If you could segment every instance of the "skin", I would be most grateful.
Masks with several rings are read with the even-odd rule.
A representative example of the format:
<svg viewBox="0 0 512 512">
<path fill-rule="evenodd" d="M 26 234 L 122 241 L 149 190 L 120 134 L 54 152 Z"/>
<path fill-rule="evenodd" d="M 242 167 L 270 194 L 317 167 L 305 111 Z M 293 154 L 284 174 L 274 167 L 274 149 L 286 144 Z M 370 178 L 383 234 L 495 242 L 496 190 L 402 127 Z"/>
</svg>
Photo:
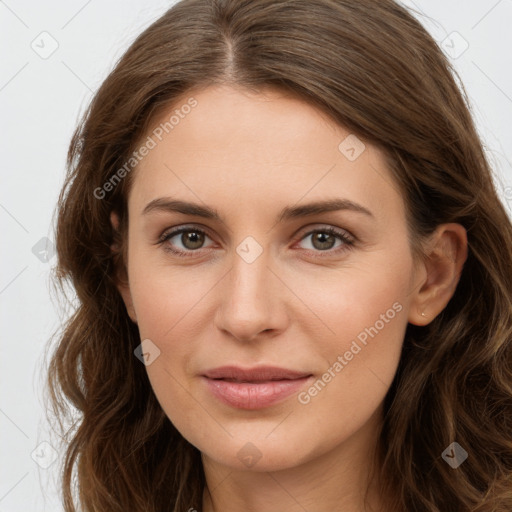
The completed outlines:
<svg viewBox="0 0 512 512">
<path fill-rule="evenodd" d="M 410 248 L 403 199 L 378 149 L 364 140 L 365 150 L 352 162 L 337 147 L 351 133 L 303 101 L 271 88 L 257 93 L 226 85 L 191 91 L 153 123 L 156 127 L 192 95 L 199 104 L 138 163 L 128 201 L 127 279 L 118 285 L 131 319 L 138 324 L 141 340 L 150 339 L 161 352 L 145 369 L 162 408 L 181 434 L 201 451 L 207 482 L 202 505 L 204 511 L 302 512 L 306 510 L 384 510 L 383 497 L 374 492 L 378 474 L 371 485 L 366 509 L 363 500 L 373 453 L 382 419 L 382 404 L 397 369 L 407 323 L 426 325 L 441 312 L 453 295 L 467 252 L 466 230 L 458 224 L 442 224 L 425 244 L 425 258 L 415 259 Z M 367 328 L 374 325 L 397 302 L 401 308 L 308 404 L 300 403 L 296 394 L 267 408 L 249 411 L 226 406 L 211 395 L 200 376 L 204 370 L 229 364 L 250 367 L 268 364 L 311 373 L 318 380 Z M 348 209 L 277 222 L 276 217 L 284 207 L 343 197 L 368 209 L 372 216 Z M 170 197 L 216 208 L 224 221 L 158 210 L 143 215 L 144 207 L 155 198 Z M 179 234 L 159 245 L 158 238 L 172 227 L 202 228 L 208 235 L 193 245 Z M 264 251 L 250 264 L 235 251 L 249 235 Z M 352 235 L 353 246 L 326 233 L 323 247 L 310 232 L 331 226 Z M 242 447 L 261 458 L 250 468 L 238 454 Z M 164 250 L 165 245 L 188 252 L 191 257 L 180 257 Z M 112 213 L 113 226 L 118 227 L 118 217 Z"/>
</svg>

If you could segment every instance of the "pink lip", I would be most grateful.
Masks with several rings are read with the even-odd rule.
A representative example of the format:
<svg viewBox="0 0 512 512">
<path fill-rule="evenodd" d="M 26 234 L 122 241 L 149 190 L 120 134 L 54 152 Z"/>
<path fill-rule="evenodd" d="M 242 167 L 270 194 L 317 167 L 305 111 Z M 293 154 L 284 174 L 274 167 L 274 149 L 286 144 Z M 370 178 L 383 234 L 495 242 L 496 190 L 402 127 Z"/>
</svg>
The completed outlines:
<svg viewBox="0 0 512 512">
<path fill-rule="evenodd" d="M 300 390 L 312 376 L 311 374 L 269 366 L 250 369 L 244 369 L 232 366 L 228 366 L 207 371 L 203 375 L 205 382 L 212 394 L 224 403 L 238 408 L 252 410 L 267 407 L 282 400 Z"/>
</svg>

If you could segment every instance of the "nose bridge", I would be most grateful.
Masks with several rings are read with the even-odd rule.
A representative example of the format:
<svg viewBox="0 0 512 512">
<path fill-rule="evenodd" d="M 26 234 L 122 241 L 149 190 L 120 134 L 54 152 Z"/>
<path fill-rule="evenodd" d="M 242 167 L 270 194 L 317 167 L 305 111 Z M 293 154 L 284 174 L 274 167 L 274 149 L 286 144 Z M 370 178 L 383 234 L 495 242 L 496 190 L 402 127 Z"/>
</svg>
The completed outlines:
<svg viewBox="0 0 512 512">
<path fill-rule="evenodd" d="M 264 298 L 262 294 L 265 286 L 269 287 L 268 251 L 262 251 L 260 255 L 254 256 L 255 249 L 245 242 L 239 245 L 233 258 L 233 264 L 231 280 L 232 293 L 238 298 L 239 303 L 244 301 L 251 302 Z"/>
</svg>

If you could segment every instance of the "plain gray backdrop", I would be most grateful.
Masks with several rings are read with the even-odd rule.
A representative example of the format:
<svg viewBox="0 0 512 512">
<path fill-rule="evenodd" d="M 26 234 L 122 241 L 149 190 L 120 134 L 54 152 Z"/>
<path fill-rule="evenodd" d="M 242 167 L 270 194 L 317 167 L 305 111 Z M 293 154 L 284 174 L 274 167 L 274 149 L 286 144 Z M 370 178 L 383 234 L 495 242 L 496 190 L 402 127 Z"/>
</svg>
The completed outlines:
<svg viewBox="0 0 512 512">
<path fill-rule="evenodd" d="M 78 118 L 107 74 L 137 35 L 174 3 L 161 0 L 145 1 L 51 0 L 44 2 L 0 1 L 0 35 L 3 52 L 0 72 L 1 152 L 0 224 L 2 236 L 0 276 L 0 315 L 2 338 L 0 353 L 0 512 L 62 511 L 58 496 L 57 453 L 52 446 L 45 418 L 42 391 L 45 376 L 43 356 L 47 341 L 63 319 L 52 296 L 49 272 L 56 260 L 53 250 L 53 213 L 63 179 L 67 148 Z M 476 122 L 495 172 L 500 193 L 510 213 L 512 206 L 512 56 L 512 0 L 408 0 L 403 3 L 420 11 L 419 19 L 452 59 L 469 96 Z"/>
</svg>

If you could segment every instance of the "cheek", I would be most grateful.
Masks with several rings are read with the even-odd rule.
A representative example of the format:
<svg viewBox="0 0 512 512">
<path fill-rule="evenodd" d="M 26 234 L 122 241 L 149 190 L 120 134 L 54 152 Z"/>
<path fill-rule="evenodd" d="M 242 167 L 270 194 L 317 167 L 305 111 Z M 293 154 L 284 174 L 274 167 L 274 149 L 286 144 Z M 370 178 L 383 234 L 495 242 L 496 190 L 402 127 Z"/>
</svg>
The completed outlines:
<svg viewBox="0 0 512 512">
<path fill-rule="evenodd" d="M 302 280 L 302 286 L 304 302 L 314 305 L 314 310 L 323 327 L 321 331 L 309 331 L 310 351 L 321 357 L 324 366 L 319 369 L 319 381 L 312 388 L 306 389 L 299 401 L 305 405 L 311 403 L 313 409 L 338 405 L 344 409 L 356 411 L 363 415 L 370 413 L 381 402 L 393 380 L 400 358 L 407 322 L 410 294 L 410 280 L 413 269 L 412 257 L 405 246 L 388 252 L 382 251 L 371 256 L 371 264 L 366 261 L 342 270 L 337 269 L 331 273 L 331 278 L 323 279 L 320 286 L 318 279 Z M 299 328 L 305 328 L 306 324 L 301 324 Z M 311 325 L 320 323 L 311 321 Z"/>
<path fill-rule="evenodd" d="M 396 246 L 389 250 L 380 250 L 370 253 L 356 256 L 345 265 L 334 268 L 321 268 L 299 274 L 297 269 L 280 269 L 285 283 L 300 283 L 295 289 L 302 305 L 290 312 L 291 321 L 311 343 L 314 351 L 324 356 L 325 364 L 331 362 L 334 355 L 340 355 L 350 350 L 353 341 L 357 340 L 362 349 L 372 346 L 372 350 L 362 350 L 357 359 L 375 358 L 375 362 L 390 360 L 394 363 L 400 350 L 407 322 L 407 314 L 410 298 L 410 285 L 413 268 L 413 260 L 405 241 L 400 245 L 402 238 L 398 237 Z"/>
<path fill-rule="evenodd" d="M 157 360 L 146 368 L 151 384 L 156 395 L 170 419 L 178 426 L 187 414 L 190 398 L 188 393 L 182 394 L 183 389 L 188 388 L 197 372 L 197 359 L 202 354 L 212 355 L 208 349 L 208 335 L 211 331 L 215 305 L 213 301 L 218 297 L 215 287 L 224 271 L 216 272 L 206 265 L 201 269 L 193 265 L 180 267 L 160 261 L 154 261 L 142 252 L 131 255 L 130 286 L 141 340 L 149 339 L 156 345 L 159 355 Z"/>
<path fill-rule="evenodd" d="M 407 321 L 407 309 L 408 277 L 403 268 L 388 266 L 386 273 L 376 271 L 347 273 L 345 279 L 330 287 L 324 287 L 324 294 L 318 294 L 314 309 L 330 329 L 329 334 L 311 338 L 309 348 L 312 360 L 323 360 L 314 382 L 297 396 L 297 402 L 295 419 L 298 430 L 302 432 L 322 431 L 315 449 L 319 452 L 329 451 L 332 446 L 350 437 L 365 425 L 382 404 L 395 375 L 400 359 Z"/>
<path fill-rule="evenodd" d="M 130 285 L 139 328 L 142 336 L 163 340 L 167 343 L 172 343 L 178 333 L 191 342 L 199 336 L 198 319 L 205 320 L 204 315 L 206 305 L 211 303 L 212 298 L 215 294 L 215 284 L 219 279 L 218 274 L 211 271 L 188 268 L 174 268 L 162 266 L 154 271 L 147 268 L 141 268 L 130 277 Z"/>
<path fill-rule="evenodd" d="M 200 312 L 204 306 L 205 294 L 211 287 L 197 279 L 190 279 L 191 270 L 163 268 L 151 271 L 151 266 L 141 265 L 131 273 L 130 279 L 133 299 L 141 340 L 150 339 L 157 348 L 158 357 L 146 369 L 154 393 L 167 416 L 178 430 L 191 442 L 195 441 L 194 432 L 204 421 L 204 411 L 202 407 L 194 408 L 191 403 L 190 383 L 192 367 L 197 354 L 204 350 L 204 329 L 199 327 L 199 317 L 203 317 Z"/>
</svg>

